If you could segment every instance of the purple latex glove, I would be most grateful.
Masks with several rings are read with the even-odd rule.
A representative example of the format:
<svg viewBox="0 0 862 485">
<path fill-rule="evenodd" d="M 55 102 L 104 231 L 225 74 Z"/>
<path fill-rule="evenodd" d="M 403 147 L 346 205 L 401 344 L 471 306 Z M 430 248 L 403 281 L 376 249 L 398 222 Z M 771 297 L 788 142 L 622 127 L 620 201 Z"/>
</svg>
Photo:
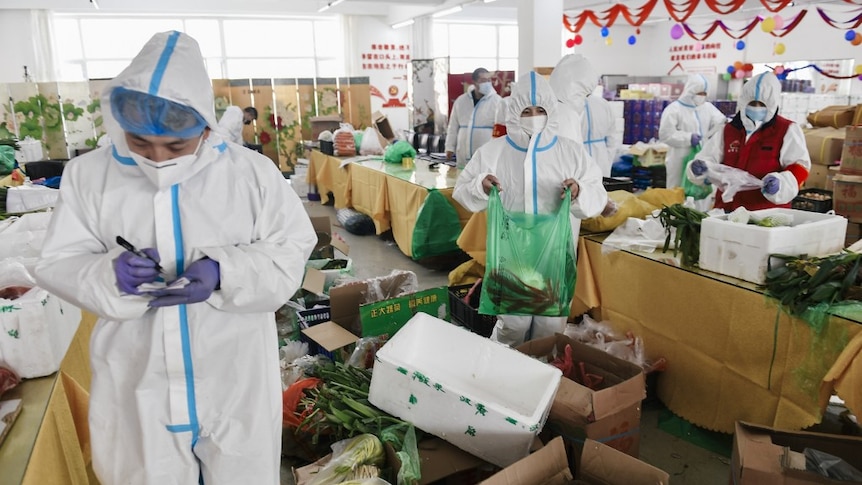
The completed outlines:
<svg viewBox="0 0 862 485">
<path fill-rule="evenodd" d="M 151 293 L 155 298 L 149 302 L 149 307 L 161 307 L 195 303 L 207 300 L 210 296 L 220 285 L 220 267 L 218 262 L 208 258 L 204 258 L 192 263 L 180 277 L 184 277 L 189 280 L 189 284 L 182 288 L 161 290 Z"/>
<path fill-rule="evenodd" d="M 142 284 L 154 282 L 159 276 L 159 272 L 156 268 L 156 263 L 148 259 L 136 255 L 129 251 L 125 251 L 118 256 L 114 261 L 114 269 L 118 287 L 122 293 L 136 295 L 140 294 L 136 287 Z M 160 257 L 156 248 L 147 248 L 142 250 L 146 254 L 155 260 L 160 262 Z"/>
<path fill-rule="evenodd" d="M 694 160 L 691 164 L 691 169 L 692 173 L 696 176 L 701 176 L 707 172 L 707 166 L 705 161 L 699 160 Z"/>
<path fill-rule="evenodd" d="M 762 193 L 769 195 L 773 195 L 778 192 L 780 187 L 780 183 L 779 178 L 774 175 L 767 175 L 763 180 Z"/>
<path fill-rule="evenodd" d="M 691 146 L 696 146 L 700 143 L 702 138 L 701 135 L 697 134 L 698 133 L 693 133 L 691 136 Z"/>
</svg>

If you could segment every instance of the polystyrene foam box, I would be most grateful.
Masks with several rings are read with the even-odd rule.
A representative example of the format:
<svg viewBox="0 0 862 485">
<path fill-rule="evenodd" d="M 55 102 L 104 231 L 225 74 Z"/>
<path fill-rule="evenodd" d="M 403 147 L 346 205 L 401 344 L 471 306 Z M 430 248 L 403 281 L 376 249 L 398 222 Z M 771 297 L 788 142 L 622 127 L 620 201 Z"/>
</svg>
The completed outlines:
<svg viewBox="0 0 862 485">
<path fill-rule="evenodd" d="M 741 224 L 728 221 L 727 215 L 705 218 L 701 224 L 699 267 L 703 269 L 735 277 L 759 284 L 764 284 L 770 254 L 822 256 L 839 252 L 843 249 L 848 220 L 841 216 L 781 208 L 752 211 L 754 218 L 780 213 L 790 214 L 793 218 L 793 225 L 788 227 L 763 227 L 751 224 Z"/>
<path fill-rule="evenodd" d="M 536 435 L 543 427 L 561 378 L 559 370 L 515 350 L 423 313 L 418 313 L 377 352 L 369 395 L 370 402 L 379 408 L 498 466 L 505 467 L 526 456 Z"/>
</svg>

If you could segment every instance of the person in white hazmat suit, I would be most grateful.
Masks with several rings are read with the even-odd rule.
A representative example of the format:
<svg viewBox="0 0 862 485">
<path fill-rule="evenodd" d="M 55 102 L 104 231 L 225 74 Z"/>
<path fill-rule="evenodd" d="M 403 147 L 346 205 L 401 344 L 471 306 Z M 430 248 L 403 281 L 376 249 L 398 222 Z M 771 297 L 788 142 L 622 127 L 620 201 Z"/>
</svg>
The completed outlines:
<svg viewBox="0 0 862 485">
<path fill-rule="evenodd" d="M 300 200 L 268 158 L 225 140 L 216 132 L 212 87 L 195 39 L 175 31 L 156 34 L 103 92 L 102 107 L 106 129 L 114 143 L 72 160 L 65 169 L 58 201 L 35 273 L 40 286 L 99 316 L 90 341 L 92 377 L 89 416 L 94 471 L 103 485 L 120 484 L 279 484 L 282 413 L 281 385 L 274 312 L 299 289 L 306 261 L 317 239 Z M 139 254 L 118 246 L 117 236 L 125 238 Z"/>
<path fill-rule="evenodd" d="M 601 172 L 580 144 L 560 135 L 556 115 L 559 104 L 547 81 L 535 72 L 529 72 L 519 78 L 517 85 L 508 99 L 507 135 L 493 140 L 478 150 L 469 164 L 459 175 L 452 197 L 473 213 L 487 209 L 491 186 L 497 186 L 503 206 L 508 211 L 543 213 L 552 213 L 558 210 L 560 203 L 570 203 L 573 235 L 577 239 L 581 219 L 598 215 L 607 204 L 607 194 L 603 186 Z M 522 344 L 529 333 L 532 338 L 541 338 L 564 330 L 566 317 L 500 315 L 490 339 L 512 346 Z M 571 187 L 571 201 L 563 201 L 566 187 Z"/>
<path fill-rule="evenodd" d="M 562 105 L 560 123 L 562 127 L 561 134 L 583 143 L 585 148 L 600 168 L 604 177 L 610 177 L 612 165 L 617 151 L 620 146 L 620 139 L 615 134 L 615 123 L 611 106 L 604 98 L 592 95 L 598 84 L 599 75 L 588 59 L 579 54 L 569 54 L 562 58 L 551 73 L 549 80 L 551 86 Z"/>
<path fill-rule="evenodd" d="M 483 68 L 477 68 L 472 74 L 472 83 L 467 92 L 459 96 L 454 102 L 449 120 L 445 147 L 447 159 L 455 158 L 457 168 L 463 168 L 469 162 L 475 152 L 483 145 L 492 139 L 496 114 L 502 99 L 493 88 L 490 72 Z"/>
<path fill-rule="evenodd" d="M 670 146 L 665 162 L 666 168 L 666 188 L 673 188 L 681 185 L 683 173 L 682 161 L 690 154 L 692 148 L 704 142 L 715 133 L 721 130 L 727 121 L 727 117 L 706 99 L 709 86 L 705 77 L 699 74 L 692 74 L 688 78 L 681 94 L 677 100 L 667 106 L 662 113 L 660 122 L 659 133 L 660 141 Z"/>
<path fill-rule="evenodd" d="M 242 145 L 243 143 L 242 135 L 243 123 L 243 112 L 238 106 L 228 106 L 222 116 L 218 123 L 219 128 L 225 140 Z"/>
</svg>

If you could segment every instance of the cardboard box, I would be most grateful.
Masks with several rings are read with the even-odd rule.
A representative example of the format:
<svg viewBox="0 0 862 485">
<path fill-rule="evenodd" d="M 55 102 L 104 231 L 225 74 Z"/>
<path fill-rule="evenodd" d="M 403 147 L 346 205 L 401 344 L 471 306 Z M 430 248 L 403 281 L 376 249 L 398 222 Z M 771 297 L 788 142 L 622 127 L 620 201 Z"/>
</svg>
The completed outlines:
<svg viewBox="0 0 862 485">
<path fill-rule="evenodd" d="M 528 455 L 534 439 L 543 426 L 560 381 L 560 371 L 505 346 L 423 313 L 418 313 L 400 331 L 378 350 L 368 400 L 380 409 L 413 424 L 418 428 L 442 438 L 464 450 L 501 467 L 507 466 Z"/>
<path fill-rule="evenodd" d="M 559 355 L 563 355 L 566 345 L 572 345 L 573 363 L 584 362 L 588 373 L 602 375 L 604 387 L 598 390 L 593 390 L 568 378 L 563 378 L 550 410 L 543 436 L 563 437 L 575 467 L 586 439 L 596 440 L 629 455 L 637 457 L 639 452 L 639 439 L 641 410 L 640 405 L 646 394 L 645 376 L 641 367 L 574 340 L 562 334 L 530 341 L 516 348 L 521 352 L 536 357 L 547 357 L 549 362 Z"/>
<path fill-rule="evenodd" d="M 330 321 L 323 323 L 311 326 L 302 330 L 302 334 L 317 346 L 317 353 L 325 355 L 334 361 L 344 362 L 348 360 L 353 350 L 353 346 L 360 338 L 333 322 Z"/>
<path fill-rule="evenodd" d="M 845 133 L 845 128 L 838 128 L 824 127 L 805 131 L 804 135 L 812 163 L 822 165 L 833 165 L 841 160 L 844 143 Z"/>
<path fill-rule="evenodd" d="M 733 451 L 731 463 L 731 481 L 736 485 L 792 485 L 815 484 L 846 484 L 854 482 L 832 480 L 800 469 L 793 465 L 798 457 L 793 455 L 802 452 L 806 448 L 811 448 L 837 456 L 858 470 L 862 470 L 862 438 L 858 437 L 807 432 L 785 431 L 755 424 L 738 421 L 735 428 Z"/>
<path fill-rule="evenodd" d="M 587 439 L 579 460 L 580 465 L 575 474 L 576 483 L 590 485 L 669 485 L 669 474 L 663 471 L 596 441 Z M 572 475 L 568 467 L 567 453 L 562 438 L 555 438 L 544 447 L 529 456 L 502 470 L 480 484 L 485 485 L 547 485 L 572 483 Z"/>
<path fill-rule="evenodd" d="M 832 190 L 832 178 L 838 169 L 838 165 L 826 166 L 827 165 L 812 164 L 808 177 L 804 183 L 804 188 L 815 188 L 827 190 Z M 829 170 L 834 166 L 836 170 Z"/>
<path fill-rule="evenodd" d="M 833 207 L 836 213 L 845 217 L 850 221 L 855 222 L 862 222 L 862 176 L 847 175 L 840 173 L 833 177 Z"/>
<path fill-rule="evenodd" d="M 436 484 L 460 484 L 467 485 L 477 483 L 476 476 L 484 478 L 490 475 L 497 468 L 483 460 L 437 437 L 431 437 L 418 442 L 417 447 L 419 452 L 421 477 L 418 483 L 419 485 Z M 401 463 L 391 445 L 384 443 L 387 457 L 387 464 L 395 471 L 400 469 Z"/>
<path fill-rule="evenodd" d="M 450 321 L 450 313 L 448 291 L 448 287 L 443 286 L 401 296 L 374 303 L 365 304 L 360 306 L 360 318 L 363 337 L 386 335 L 392 336 L 399 330 L 418 312 L 423 312 L 443 320 Z"/>
<path fill-rule="evenodd" d="M 412 291 L 418 287 L 416 275 L 410 271 L 398 271 L 386 276 L 351 282 L 330 288 L 329 294 L 332 308 L 332 320 L 357 336 L 362 334 L 362 327 L 360 315 L 360 306 L 369 300 L 369 295 L 372 291 L 377 298 L 390 299 Z M 308 276 L 311 271 L 307 271 L 306 280 Z M 322 275 L 314 277 L 321 278 Z"/>
<path fill-rule="evenodd" d="M 842 153 L 840 171 L 842 174 L 853 175 L 862 175 L 862 126 L 847 126 L 845 129 L 845 138 Z"/>
<path fill-rule="evenodd" d="M 318 140 L 319 135 L 324 131 L 328 131 L 333 132 L 339 128 L 342 121 L 341 115 L 329 115 L 325 116 L 316 116 L 310 118 L 311 130 L 311 140 Z"/>
<path fill-rule="evenodd" d="M 372 114 L 374 125 L 378 131 L 384 138 L 390 142 L 394 142 L 396 140 L 396 136 L 389 122 L 387 117 L 382 112 L 377 111 Z"/>
<path fill-rule="evenodd" d="M 856 109 L 856 106 L 828 106 L 818 111 L 811 113 L 807 116 L 807 120 L 813 127 L 825 127 L 842 128 L 852 124 Z"/>
</svg>

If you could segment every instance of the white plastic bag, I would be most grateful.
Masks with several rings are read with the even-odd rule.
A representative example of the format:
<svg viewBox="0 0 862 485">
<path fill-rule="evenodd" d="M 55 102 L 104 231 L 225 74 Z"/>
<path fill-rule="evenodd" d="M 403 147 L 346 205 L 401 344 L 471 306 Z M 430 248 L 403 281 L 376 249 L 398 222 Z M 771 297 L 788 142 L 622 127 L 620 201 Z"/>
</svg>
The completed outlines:
<svg viewBox="0 0 862 485">
<path fill-rule="evenodd" d="M 721 164 L 708 164 L 707 179 L 714 185 L 722 191 L 722 199 L 724 203 L 728 203 L 732 201 L 737 192 L 758 189 L 762 187 L 762 180 L 744 170 Z"/>
<path fill-rule="evenodd" d="M 365 129 L 362 138 L 361 145 L 359 149 L 359 155 L 384 155 L 384 150 L 381 145 L 379 140 L 377 130 L 373 127 L 369 127 Z"/>
</svg>

